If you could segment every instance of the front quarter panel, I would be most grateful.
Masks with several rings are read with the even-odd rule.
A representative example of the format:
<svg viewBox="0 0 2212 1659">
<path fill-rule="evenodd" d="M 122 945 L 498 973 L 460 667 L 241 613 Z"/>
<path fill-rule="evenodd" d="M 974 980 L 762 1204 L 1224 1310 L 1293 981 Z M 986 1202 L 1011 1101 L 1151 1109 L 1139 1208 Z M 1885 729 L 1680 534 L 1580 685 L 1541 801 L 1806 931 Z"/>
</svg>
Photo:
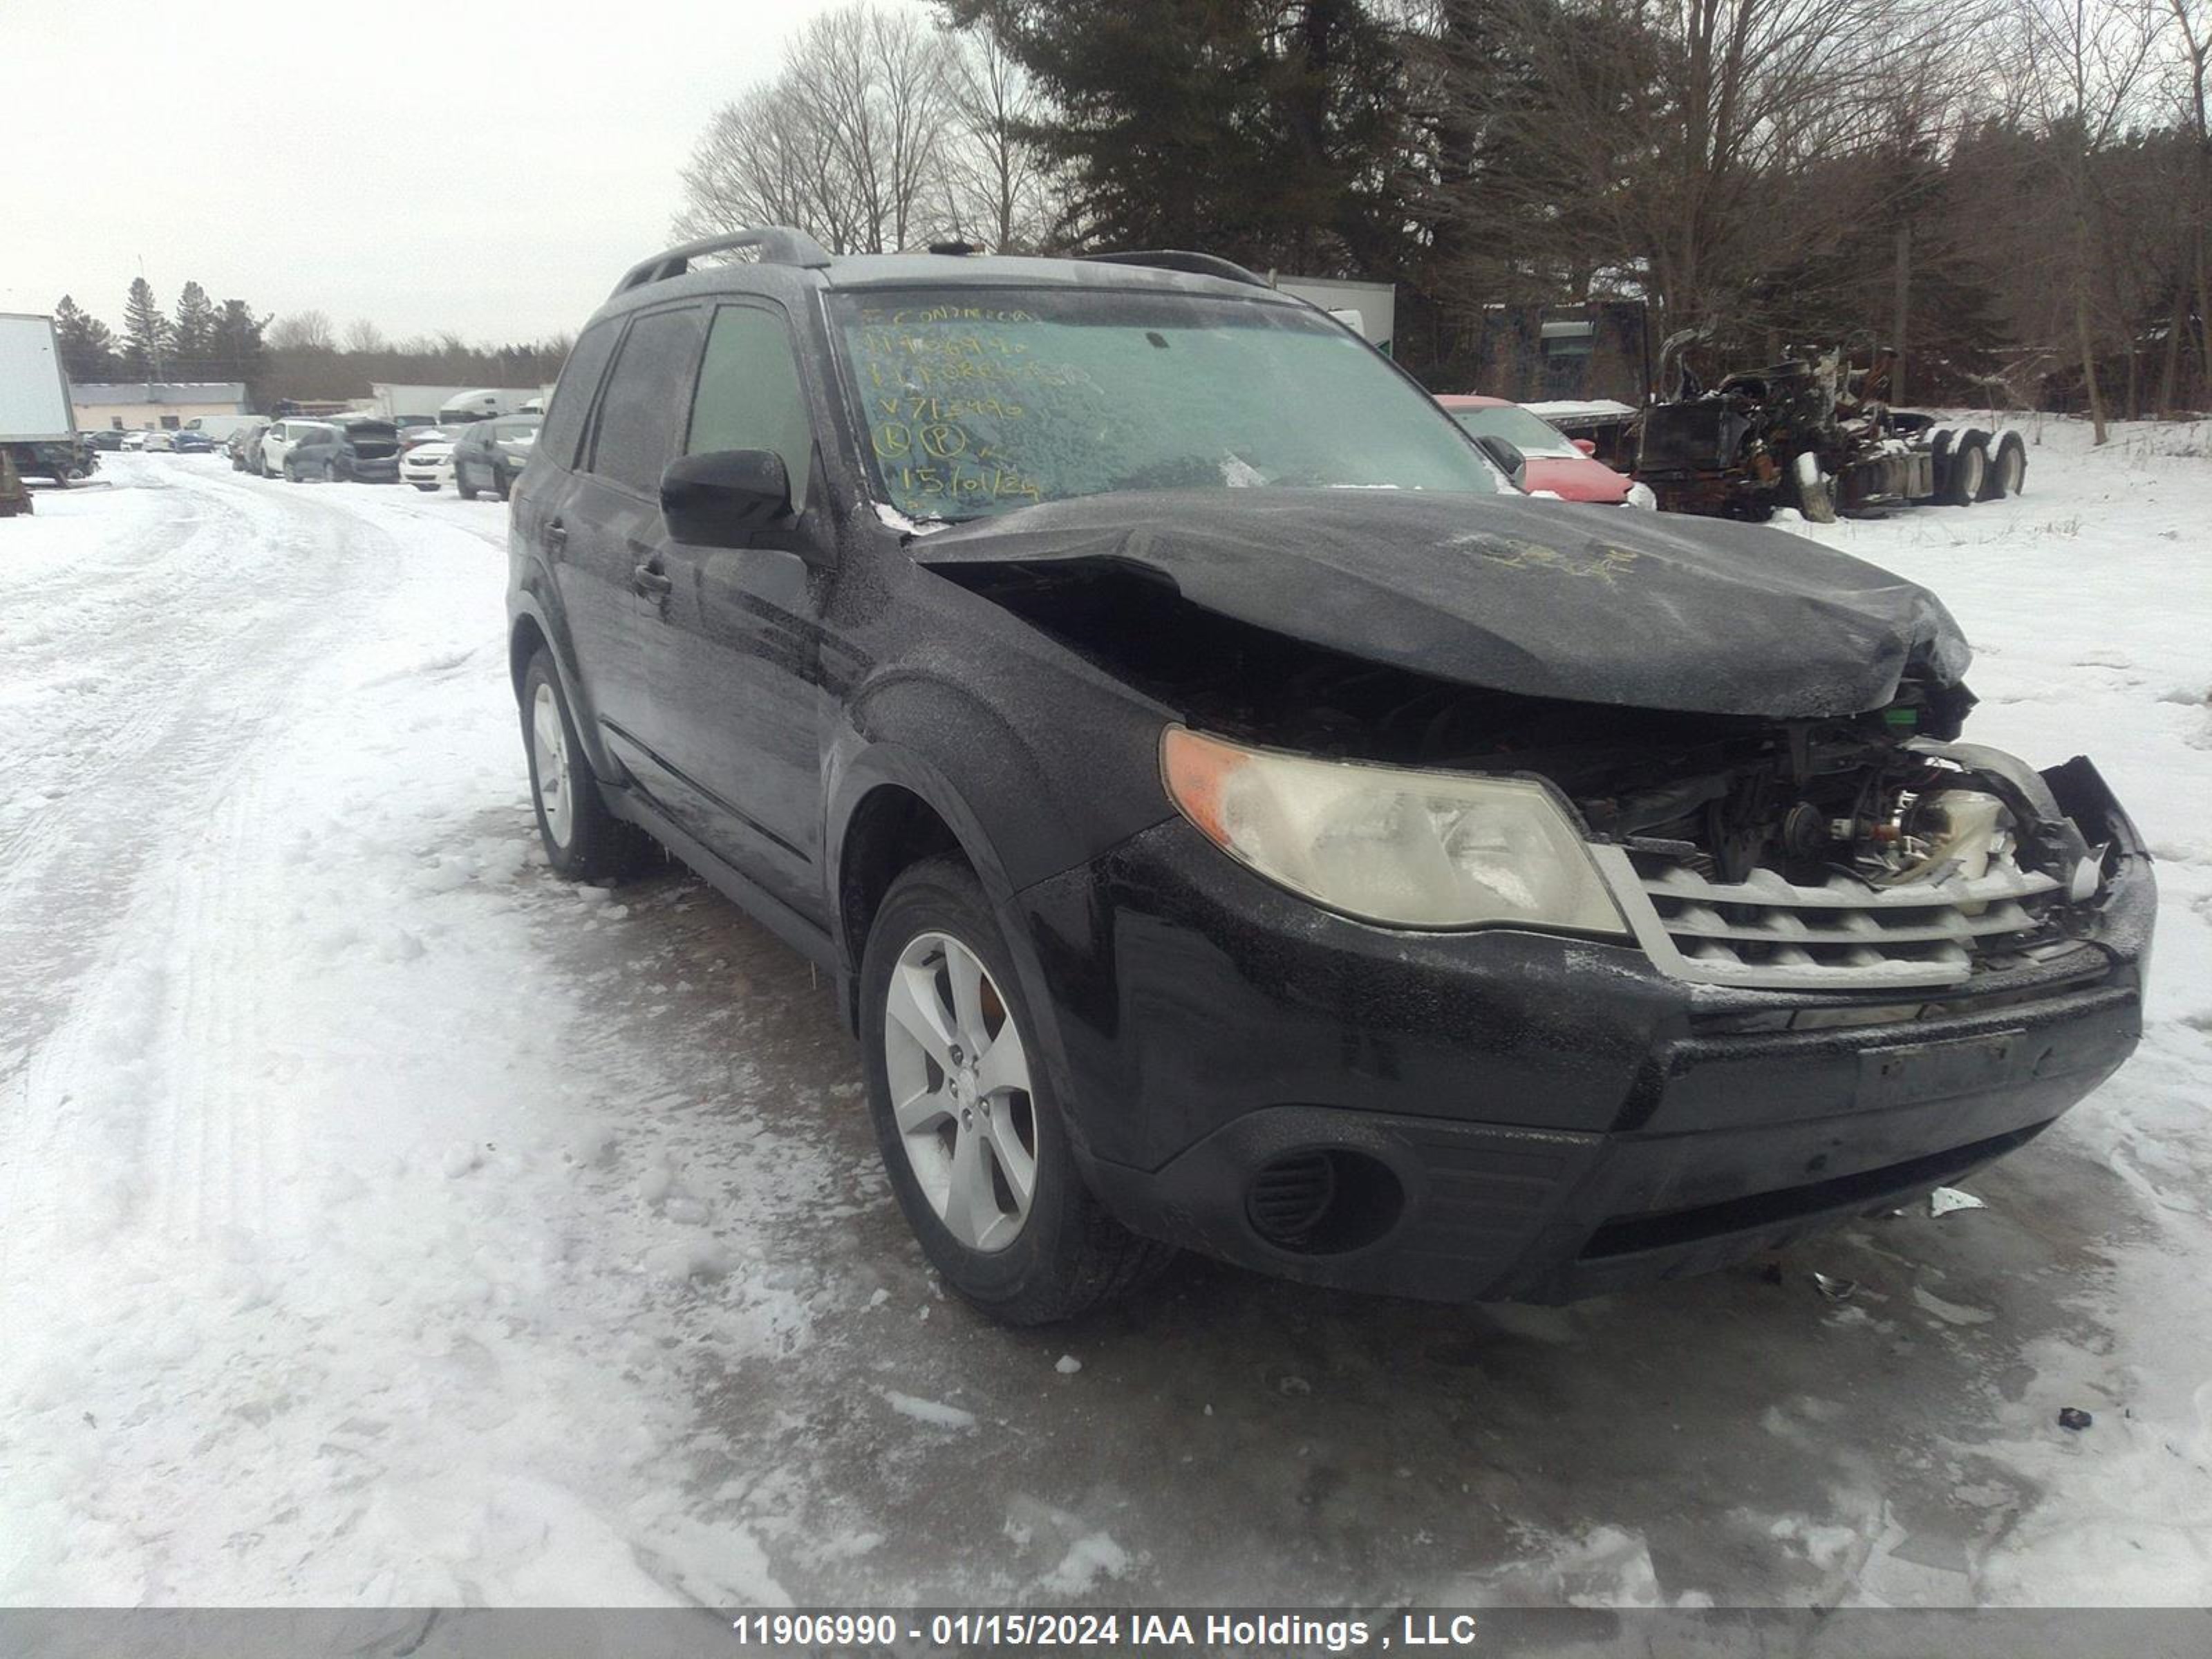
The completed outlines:
<svg viewBox="0 0 2212 1659">
<path fill-rule="evenodd" d="M 1170 813 L 1158 773 L 1158 741 L 1168 712 L 1088 664 L 991 602 L 894 555 L 878 567 L 890 592 L 846 665 L 854 677 L 825 755 L 827 874 L 834 882 L 846 831 L 862 799 L 878 785 L 895 782 L 922 796 L 956 832 L 994 896 L 1004 896 L 1092 857 Z"/>
</svg>

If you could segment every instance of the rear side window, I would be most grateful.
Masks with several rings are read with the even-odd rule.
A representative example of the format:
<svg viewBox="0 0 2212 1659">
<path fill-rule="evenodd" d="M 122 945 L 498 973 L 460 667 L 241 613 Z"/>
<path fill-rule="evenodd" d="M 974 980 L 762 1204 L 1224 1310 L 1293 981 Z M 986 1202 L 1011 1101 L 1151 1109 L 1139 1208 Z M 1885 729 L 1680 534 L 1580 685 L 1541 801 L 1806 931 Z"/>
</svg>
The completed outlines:
<svg viewBox="0 0 2212 1659">
<path fill-rule="evenodd" d="M 674 453 L 691 399 L 694 377 L 705 320 L 696 307 L 643 315 L 634 322 L 622 346 L 601 404 L 592 465 L 594 472 L 645 494 L 657 492 L 660 474 Z"/>
<path fill-rule="evenodd" d="M 612 319 L 597 323 L 586 329 L 573 348 L 562 371 L 541 436 L 540 451 L 563 467 L 574 465 L 577 443 L 592 400 L 618 334 L 618 325 Z"/>
<path fill-rule="evenodd" d="M 701 370 L 685 453 L 766 449 L 781 457 L 788 477 L 793 504 L 804 507 L 813 444 L 811 416 L 799 377 L 786 323 L 771 312 L 747 307 L 725 307 L 716 311 Z"/>
</svg>

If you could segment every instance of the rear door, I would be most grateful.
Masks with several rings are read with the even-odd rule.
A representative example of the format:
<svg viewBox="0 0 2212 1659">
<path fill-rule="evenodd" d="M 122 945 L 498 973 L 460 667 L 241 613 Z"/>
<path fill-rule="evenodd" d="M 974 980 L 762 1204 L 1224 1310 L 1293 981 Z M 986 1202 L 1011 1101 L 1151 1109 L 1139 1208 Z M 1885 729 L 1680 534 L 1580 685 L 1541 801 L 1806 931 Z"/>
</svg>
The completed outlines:
<svg viewBox="0 0 2212 1659">
<path fill-rule="evenodd" d="M 624 333 L 592 416 L 582 459 L 546 531 L 562 544 L 561 589 L 588 696 L 609 750 L 649 795 L 664 801 L 671 792 L 665 766 L 659 761 L 646 663 L 643 624 L 659 595 L 647 592 L 665 580 L 649 571 L 660 532 L 658 480 L 682 440 L 706 325 L 705 307 L 696 302 L 636 313 Z"/>
<path fill-rule="evenodd" d="M 660 533 L 656 562 L 668 590 L 647 603 L 645 623 L 654 716 L 671 793 L 669 806 L 684 827 L 810 920 L 823 921 L 825 906 L 818 866 L 821 833 L 820 619 L 832 576 L 823 553 L 835 544 L 821 510 L 806 508 L 816 465 L 811 417 L 784 313 L 763 301 L 720 304 L 714 311 L 690 416 L 684 453 L 768 449 L 782 459 L 799 512 L 793 520 L 755 532 L 749 545 L 734 549 L 692 546 Z"/>
</svg>

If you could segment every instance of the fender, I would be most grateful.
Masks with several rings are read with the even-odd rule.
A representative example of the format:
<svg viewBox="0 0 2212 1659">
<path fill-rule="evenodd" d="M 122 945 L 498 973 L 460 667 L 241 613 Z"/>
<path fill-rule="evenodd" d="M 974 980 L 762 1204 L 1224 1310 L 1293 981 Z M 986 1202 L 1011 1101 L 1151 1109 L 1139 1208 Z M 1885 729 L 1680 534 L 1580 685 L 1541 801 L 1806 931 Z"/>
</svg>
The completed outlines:
<svg viewBox="0 0 2212 1659">
<path fill-rule="evenodd" d="M 1084 830 L 1061 811 L 1044 769 L 1010 723 L 969 694 L 942 681 L 913 678 L 913 689 L 931 694 L 891 700 L 900 709 L 876 708 L 884 725 L 902 733 L 872 741 L 848 723 L 830 746 L 826 769 L 823 873 L 836 926 L 841 1009 L 857 1030 L 859 962 L 852 958 L 841 906 L 848 834 L 864 801 L 884 787 L 897 787 L 917 796 L 945 823 L 975 870 L 994 908 L 1041 1042 L 1039 1050 L 1060 1100 L 1076 1098 L 1058 1008 L 1018 895 L 1023 889 L 1085 860 L 1127 836 L 1106 830 L 1127 815 L 1095 811 Z M 997 750 L 997 763 L 964 785 L 905 735 L 919 720 L 921 733 L 954 730 L 988 737 L 974 752 Z M 1092 1157 L 1079 1113 L 1071 1112 L 1069 1127 L 1079 1158 L 1087 1165 Z M 987 831 L 969 801 L 987 799 L 1001 823 L 998 836 Z M 1127 835 L 1169 815 L 1164 796 L 1156 805 Z M 956 708 L 964 724 L 946 725 Z M 1139 738 L 1148 757 L 1152 745 Z"/>
<path fill-rule="evenodd" d="M 580 740 L 596 777 L 604 783 L 620 786 L 628 775 L 605 749 L 596 709 L 576 659 L 556 582 L 542 562 L 532 556 L 508 592 L 507 637 L 511 660 L 515 629 L 526 617 L 534 623 L 552 650 Z"/>
<path fill-rule="evenodd" d="M 994 685 L 988 696 L 909 660 L 857 690 L 826 750 L 823 775 L 823 872 L 834 909 L 848 831 L 861 800 L 879 783 L 897 783 L 913 791 L 937 811 L 967 850 L 994 903 L 1103 852 L 1170 815 L 1157 769 L 1158 732 L 1171 716 L 1151 701 L 1079 665 L 1073 674 L 1042 659 L 1000 671 L 1020 677 L 1022 686 Z M 969 802 L 987 805 L 995 828 L 988 835 Z M 1047 765 L 1039 757 L 1047 746 L 1059 750 L 1059 765 Z M 972 657 L 957 666 L 975 672 Z"/>
</svg>

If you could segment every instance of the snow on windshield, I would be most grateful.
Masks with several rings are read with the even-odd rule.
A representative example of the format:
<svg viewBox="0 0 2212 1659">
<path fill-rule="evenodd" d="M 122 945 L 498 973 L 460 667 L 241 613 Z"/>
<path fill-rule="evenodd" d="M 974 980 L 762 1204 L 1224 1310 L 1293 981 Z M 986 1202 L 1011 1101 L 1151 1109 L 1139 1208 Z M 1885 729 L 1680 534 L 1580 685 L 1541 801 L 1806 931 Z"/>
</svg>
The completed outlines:
<svg viewBox="0 0 2212 1659">
<path fill-rule="evenodd" d="M 1352 334 L 1301 307 L 1165 293 L 943 292 L 840 295 L 836 303 L 854 396 L 886 501 L 915 520 L 970 518 L 1051 501 L 1123 490 L 1285 487 L 1377 487 L 1491 494 L 1498 488 L 1493 471 L 1441 420 L 1431 404 Z"/>
</svg>

